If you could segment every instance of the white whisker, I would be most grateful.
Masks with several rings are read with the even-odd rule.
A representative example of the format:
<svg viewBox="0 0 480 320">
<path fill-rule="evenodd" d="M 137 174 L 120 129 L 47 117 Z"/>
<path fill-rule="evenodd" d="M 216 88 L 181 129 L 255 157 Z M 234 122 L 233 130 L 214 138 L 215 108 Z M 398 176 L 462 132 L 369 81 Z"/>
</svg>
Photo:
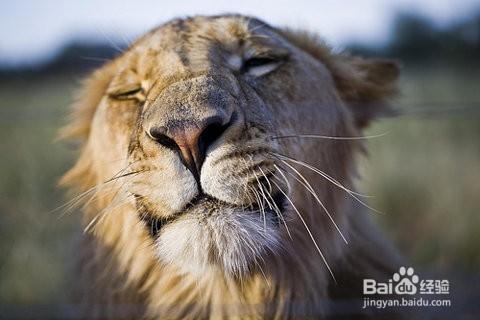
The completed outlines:
<svg viewBox="0 0 480 320">
<path fill-rule="evenodd" d="M 342 185 L 336 180 L 324 172 L 315 167 L 301 161 L 299 161 L 290 157 L 276 153 L 271 153 L 275 156 L 279 158 L 283 158 L 292 162 L 296 163 L 305 167 L 315 172 L 323 177 L 328 181 L 335 185 L 343 190 L 359 203 L 365 207 L 375 212 L 380 214 L 384 214 L 384 213 L 370 206 L 360 199 L 358 196 L 367 197 L 370 196 L 363 195 L 353 191 L 347 188 Z"/>
<path fill-rule="evenodd" d="M 262 212 L 264 224 L 264 229 L 266 233 L 266 216 L 264 204 L 265 204 L 266 196 L 264 193 L 263 189 L 259 180 L 258 177 L 254 171 L 252 171 L 254 175 L 256 180 L 259 187 L 260 192 L 262 193 L 262 197 L 261 201 L 262 205 L 261 204 L 262 210 Z"/>
<path fill-rule="evenodd" d="M 272 136 L 269 138 L 273 139 L 277 139 L 298 138 L 307 138 L 320 139 L 341 140 L 363 140 L 377 138 L 382 137 L 390 133 L 389 131 L 383 133 L 375 135 L 365 136 L 328 136 L 324 135 L 308 134 L 297 134 L 278 136 Z"/>
<path fill-rule="evenodd" d="M 88 189 L 75 197 L 64 204 L 50 211 L 50 214 L 60 210 L 64 209 L 62 213 L 58 216 L 61 218 L 78 206 L 89 194 L 93 192 L 92 196 L 90 198 L 86 203 L 90 203 L 97 195 L 100 189 L 112 183 L 115 183 L 115 181 L 121 173 L 128 169 L 131 165 L 136 162 L 133 162 L 113 175 L 113 176 L 105 181 L 94 186 Z"/>
<path fill-rule="evenodd" d="M 328 270 L 333 279 L 335 283 L 337 283 L 336 279 L 331 268 L 328 263 L 324 255 L 319 247 L 317 243 L 306 222 L 290 198 L 280 187 L 276 182 L 272 180 L 272 183 L 274 183 L 282 194 L 284 195 L 289 202 L 292 207 L 297 214 L 303 224 L 316 248 L 320 256 Z"/>
<path fill-rule="evenodd" d="M 268 178 L 260 167 L 259 168 L 262 173 L 262 174 L 267 181 L 270 186 L 270 192 L 266 192 L 269 197 L 273 205 L 274 209 L 273 209 L 282 221 L 286 229 L 288 236 L 289 234 L 290 239 L 292 239 L 292 236 L 289 229 L 287 224 L 280 209 L 276 203 L 275 202 L 271 194 L 271 192 L 273 189 Z"/>
<path fill-rule="evenodd" d="M 303 185 L 310 194 L 312 194 L 317 201 L 323 209 L 339 234 L 345 243 L 348 244 L 348 242 L 337 224 L 334 220 L 332 216 L 323 203 L 319 198 L 312 186 L 310 184 L 302 174 L 292 166 L 286 162 L 282 160 L 281 161 L 283 162 L 293 170 L 303 181 L 301 181 L 296 177 L 289 172 L 286 172 L 289 174 L 295 179 Z"/>
</svg>

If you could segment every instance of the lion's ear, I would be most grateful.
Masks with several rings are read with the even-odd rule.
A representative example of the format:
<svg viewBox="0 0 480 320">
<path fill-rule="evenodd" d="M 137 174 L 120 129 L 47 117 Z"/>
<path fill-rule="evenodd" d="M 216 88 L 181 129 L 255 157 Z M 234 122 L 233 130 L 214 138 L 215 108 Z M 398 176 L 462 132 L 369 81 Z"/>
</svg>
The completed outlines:
<svg viewBox="0 0 480 320">
<path fill-rule="evenodd" d="M 366 59 L 342 55 L 332 56 L 330 68 L 338 90 L 342 98 L 351 110 L 354 116 L 357 126 L 362 128 L 368 125 L 372 119 L 382 116 L 394 113 L 388 106 L 388 100 L 397 93 L 397 81 L 399 74 L 399 67 L 396 61 L 380 59 Z"/>
<path fill-rule="evenodd" d="M 399 75 L 399 66 L 395 61 L 379 59 L 365 59 L 354 57 L 341 53 L 334 53 L 330 47 L 320 38 L 315 34 L 301 30 L 294 30 L 286 28 L 279 31 L 285 38 L 317 59 L 324 63 L 331 73 L 335 81 L 338 90 L 344 102 L 348 104 L 354 116 L 357 126 L 361 128 L 366 126 L 373 118 L 383 115 L 391 114 L 393 112 L 388 108 L 387 101 L 397 92 L 396 87 L 397 79 Z"/>
</svg>

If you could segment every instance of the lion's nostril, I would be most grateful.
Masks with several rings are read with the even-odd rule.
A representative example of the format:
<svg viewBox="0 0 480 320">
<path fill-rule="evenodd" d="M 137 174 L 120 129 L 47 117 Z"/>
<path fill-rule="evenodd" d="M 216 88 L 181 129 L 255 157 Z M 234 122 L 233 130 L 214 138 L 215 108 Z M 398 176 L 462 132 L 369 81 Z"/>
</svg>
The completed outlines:
<svg viewBox="0 0 480 320">
<path fill-rule="evenodd" d="M 198 140 L 198 147 L 201 153 L 205 153 L 209 146 L 213 144 L 226 130 L 229 127 L 230 123 L 224 124 L 223 125 L 220 119 L 215 121 L 208 124 L 201 134 Z"/>
<path fill-rule="evenodd" d="M 148 131 L 148 135 L 154 140 L 161 145 L 170 149 L 174 150 L 178 150 L 179 148 L 174 139 L 170 138 L 166 133 L 167 131 L 165 127 L 153 127 Z"/>
</svg>

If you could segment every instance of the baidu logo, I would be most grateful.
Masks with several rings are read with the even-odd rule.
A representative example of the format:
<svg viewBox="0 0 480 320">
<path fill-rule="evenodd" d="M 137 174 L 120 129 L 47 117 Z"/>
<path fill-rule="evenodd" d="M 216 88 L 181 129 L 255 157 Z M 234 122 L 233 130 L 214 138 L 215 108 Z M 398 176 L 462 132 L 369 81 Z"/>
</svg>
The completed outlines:
<svg viewBox="0 0 480 320">
<path fill-rule="evenodd" d="M 373 279 L 363 279 L 363 292 L 365 295 L 384 294 L 408 295 L 423 294 L 449 294 L 449 280 L 420 280 L 419 276 L 415 274 L 414 268 L 401 266 L 398 271 L 393 274 L 392 278 L 385 282 L 379 282 Z"/>
<path fill-rule="evenodd" d="M 451 307 L 451 299 L 444 299 L 445 295 L 449 294 L 450 285 L 449 280 L 443 279 L 422 279 L 417 275 L 412 267 L 407 267 L 401 266 L 397 272 L 393 273 L 392 277 L 385 282 L 380 282 L 373 279 L 363 279 L 363 292 L 365 296 L 363 299 L 363 308 L 373 307 L 383 309 L 389 307 Z"/>
</svg>

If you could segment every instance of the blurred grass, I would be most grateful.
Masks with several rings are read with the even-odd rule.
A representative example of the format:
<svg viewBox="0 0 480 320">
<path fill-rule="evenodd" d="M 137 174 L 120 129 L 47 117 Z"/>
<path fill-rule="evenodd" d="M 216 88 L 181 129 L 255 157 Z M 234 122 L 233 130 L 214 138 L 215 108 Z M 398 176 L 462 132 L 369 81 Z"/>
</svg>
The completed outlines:
<svg viewBox="0 0 480 320">
<path fill-rule="evenodd" d="M 369 133 L 389 132 L 384 137 L 368 140 L 369 156 L 361 162 L 362 179 L 359 184 L 362 191 L 373 196 L 369 203 L 386 214 L 375 216 L 390 237 L 394 239 L 405 255 L 412 261 L 412 265 L 441 272 L 458 273 L 465 272 L 478 272 L 480 265 L 480 232 L 480 157 L 480 92 L 478 88 L 480 77 L 479 70 L 432 69 L 406 72 L 401 80 L 401 95 L 398 102 L 405 115 L 377 123 L 369 129 Z"/>
<path fill-rule="evenodd" d="M 480 191 L 480 94 L 478 87 L 480 76 L 479 70 L 460 71 L 434 68 L 425 70 L 407 71 L 400 82 L 403 94 L 397 102 L 407 112 L 404 116 L 379 122 L 369 129 L 368 134 L 390 132 L 384 137 L 368 140 L 369 156 L 361 159 L 361 173 L 364 179 L 359 182 L 361 191 L 375 196 L 370 200 L 373 206 L 387 214 L 374 216 L 414 265 L 432 270 L 454 271 L 465 270 L 476 272 L 480 266 L 479 246 L 480 242 L 480 203 L 478 199 Z M 73 156 L 63 143 L 53 143 L 56 130 L 61 124 L 77 82 L 69 77 L 53 78 L 0 82 L 0 143 L 3 154 L 0 160 L 1 183 L 0 188 L 0 302 L 4 304 L 22 304 L 59 302 L 65 299 L 65 288 L 68 284 L 68 267 L 73 256 L 72 243 L 77 232 L 78 215 L 68 215 L 59 219 L 59 213 L 50 211 L 65 202 L 61 191 L 56 188 L 56 181 L 73 160 Z M 478 109 L 458 109 L 463 104 L 476 104 Z M 458 108 L 447 112 L 438 112 L 449 108 Z"/>
<path fill-rule="evenodd" d="M 37 79 L 35 80 L 14 80 L 0 85 L 0 143 L 3 154 L 0 160 L 0 170 L 2 178 L 0 184 L 0 299 L 1 303 L 45 303 L 63 299 L 64 288 L 69 260 L 73 255 L 70 251 L 77 219 L 72 215 L 59 219 L 59 213 L 50 211 L 63 202 L 61 190 L 56 188 L 56 180 L 66 169 L 71 159 L 70 154 L 63 144 L 54 143 L 56 131 L 60 125 L 72 92 L 74 81 L 68 78 Z"/>
</svg>

